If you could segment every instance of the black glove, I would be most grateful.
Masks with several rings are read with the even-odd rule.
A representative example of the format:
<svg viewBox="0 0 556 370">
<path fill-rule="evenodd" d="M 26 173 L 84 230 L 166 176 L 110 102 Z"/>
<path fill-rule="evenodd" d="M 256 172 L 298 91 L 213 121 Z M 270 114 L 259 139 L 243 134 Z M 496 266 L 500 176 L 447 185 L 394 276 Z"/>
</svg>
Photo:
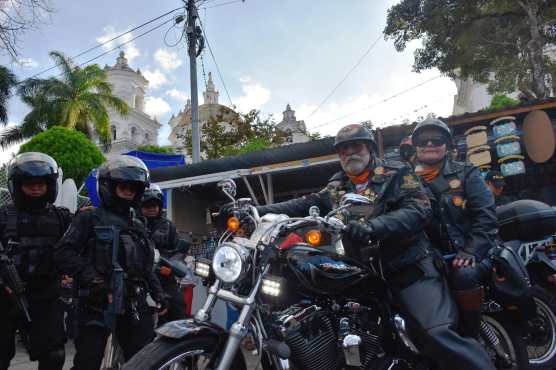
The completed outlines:
<svg viewBox="0 0 556 370">
<path fill-rule="evenodd" d="M 157 309 L 158 313 L 161 313 L 168 309 L 168 302 L 166 298 L 162 295 L 160 295 L 155 298 L 155 302 L 157 303 L 158 307 Z"/>
<path fill-rule="evenodd" d="M 350 221 L 344 230 L 344 234 L 346 235 L 353 241 L 365 244 L 369 244 L 372 239 L 373 230 L 370 225 L 357 221 Z"/>
</svg>

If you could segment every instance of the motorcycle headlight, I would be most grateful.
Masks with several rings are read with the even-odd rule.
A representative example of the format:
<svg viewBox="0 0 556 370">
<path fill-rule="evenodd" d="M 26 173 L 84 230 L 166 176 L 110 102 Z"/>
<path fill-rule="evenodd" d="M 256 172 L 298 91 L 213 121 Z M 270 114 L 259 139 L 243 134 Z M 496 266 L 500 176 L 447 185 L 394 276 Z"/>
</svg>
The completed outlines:
<svg viewBox="0 0 556 370">
<path fill-rule="evenodd" d="M 242 247 L 231 243 L 223 243 L 215 252 L 212 263 L 212 267 L 216 277 L 226 283 L 232 283 L 237 281 L 245 272 L 247 268 L 247 260 L 249 256 L 249 252 Z"/>
</svg>

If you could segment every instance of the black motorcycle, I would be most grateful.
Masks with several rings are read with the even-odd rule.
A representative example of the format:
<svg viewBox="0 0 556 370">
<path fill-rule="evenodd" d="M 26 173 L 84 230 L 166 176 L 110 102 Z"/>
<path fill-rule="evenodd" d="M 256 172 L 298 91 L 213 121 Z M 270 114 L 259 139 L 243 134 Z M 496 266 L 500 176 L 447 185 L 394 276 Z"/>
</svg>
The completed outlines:
<svg viewBox="0 0 556 370">
<path fill-rule="evenodd" d="M 171 322 L 157 330 L 158 338 L 138 353 L 125 365 L 124 369 L 148 370 L 163 369 L 246 369 L 240 346 L 241 340 L 250 334 L 255 338 L 258 357 L 257 364 L 250 364 L 250 369 L 260 364 L 265 369 L 331 369 L 435 369 L 431 360 L 419 354 L 418 346 L 412 341 L 410 325 L 393 304 L 390 290 L 383 276 L 379 248 L 370 265 L 345 257 L 342 242 L 343 223 L 335 215 L 354 206 L 369 204 L 366 198 L 353 194 L 345 194 L 339 208 L 322 218 L 317 207 L 310 208 L 307 218 L 290 218 L 284 215 L 266 215 L 261 218 L 249 199 L 239 199 L 235 205 L 235 216 L 228 221 L 229 232 L 223 235 L 212 261 L 196 261 L 195 274 L 212 281 L 206 302 L 193 319 Z M 528 368 L 527 354 L 519 333 L 505 316 L 505 308 L 495 300 L 487 289 L 480 339 L 498 369 L 524 370 Z M 228 332 L 209 321 L 217 298 L 236 305 L 240 311 L 239 317 Z M 249 238 L 227 238 L 243 223 L 251 223 L 255 227 Z M 235 186 L 225 183 L 223 187 L 230 197 Z"/>
</svg>

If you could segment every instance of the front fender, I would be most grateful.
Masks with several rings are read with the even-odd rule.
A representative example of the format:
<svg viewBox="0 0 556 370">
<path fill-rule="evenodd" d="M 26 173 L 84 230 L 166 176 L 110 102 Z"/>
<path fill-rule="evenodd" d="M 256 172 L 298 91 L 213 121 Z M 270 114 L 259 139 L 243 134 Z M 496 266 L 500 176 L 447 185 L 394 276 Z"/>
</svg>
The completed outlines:
<svg viewBox="0 0 556 370">
<path fill-rule="evenodd" d="M 203 335 L 214 335 L 222 339 L 228 335 L 226 331 L 221 327 L 211 322 L 202 322 L 196 321 L 192 318 L 190 319 L 180 320 L 169 322 L 154 330 L 160 336 L 172 339 L 181 339 Z"/>
</svg>

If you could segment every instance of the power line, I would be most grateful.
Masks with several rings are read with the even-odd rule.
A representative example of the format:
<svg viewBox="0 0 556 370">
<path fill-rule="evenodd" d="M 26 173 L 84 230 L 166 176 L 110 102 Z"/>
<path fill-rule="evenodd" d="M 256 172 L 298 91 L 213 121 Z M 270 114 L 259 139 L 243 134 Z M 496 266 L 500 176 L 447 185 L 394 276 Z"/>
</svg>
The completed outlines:
<svg viewBox="0 0 556 370">
<path fill-rule="evenodd" d="M 437 76 L 422 82 L 418 84 L 406 89 L 379 101 L 356 111 L 351 112 L 347 114 L 337 118 L 318 125 L 310 129 L 313 130 L 325 126 L 343 119 L 348 117 L 361 111 L 373 108 L 388 101 L 393 99 L 413 90 L 441 77 L 441 75 L 437 75 Z"/>
<path fill-rule="evenodd" d="M 99 44 L 75 55 L 70 57 L 71 59 L 75 59 L 88 53 L 92 51 L 102 47 L 122 37 L 135 31 L 156 21 L 168 15 L 173 13 L 178 10 L 185 8 L 183 7 L 176 8 L 143 23 L 129 30 L 111 38 L 111 39 Z M 25 79 L 30 79 L 35 78 L 45 73 L 54 69 L 61 65 L 58 63 Z"/>
<path fill-rule="evenodd" d="M 381 33 L 374 42 L 370 46 L 355 64 L 350 69 L 343 78 L 332 90 L 319 104 L 308 116 L 303 119 L 306 120 L 315 114 L 337 90 L 347 79 L 350 75 L 363 61 L 367 55 L 368 55 L 378 42 L 382 36 Z"/>
<path fill-rule="evenodd" d="M 232 0 L 234 1 L 229 1 L 222 3 L 216 4 L 209 6 L 204 6 L 198 9 L 206 9 L 215 8 L 232 4 L 241 2 L 245 2 L 245 0 Z"/>
<path fill-rule="evenodd" d="M 226 85 L 224 81 L 224 79 L 217 62 L 211 47 L 210 43 L 206 34 L 205 29 L 202 22 L 200 18 L 197 19 L 199 19 L 199 23 L 203 33 L 205 41 L 207 45 L 213 61 L 215 65 L 221 82 L 224 88 L 230 104 L 230 106 L 234 106 L 232 101 Z"/>
</svg>

